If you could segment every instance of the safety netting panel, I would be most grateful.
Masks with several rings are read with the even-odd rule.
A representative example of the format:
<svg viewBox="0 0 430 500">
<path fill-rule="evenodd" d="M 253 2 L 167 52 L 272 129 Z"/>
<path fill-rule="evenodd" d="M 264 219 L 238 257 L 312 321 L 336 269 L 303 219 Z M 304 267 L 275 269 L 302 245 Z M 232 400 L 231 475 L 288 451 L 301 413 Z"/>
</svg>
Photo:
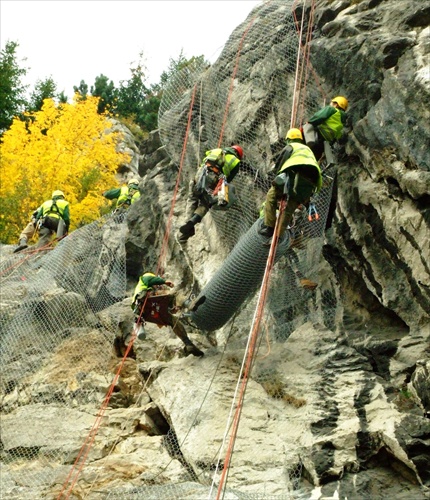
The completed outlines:
<svg viewBox="0 0 430 500">
<path fill-rule="evenodd" d="M 255 311 L 257 295 L 250 297 L 228 327 L 226 349 L 204 358 L 205 368 L 196 379 L 191 362 L 181 366 L 181 377 L 165 363 L 161 369 L 141 368 L 144 387 L 136 405 L 128 407 L 129 415 L 115 416 L 115 408 L 110 407 L 106 425 L 99 430 L 110 439 L 95 441 L 81 475 L 69 493 L 60 498 L 231 499 L 282 499 L 302 497 L 302 450 L 296 439 L 302 435 L 309 411 L 306 401 L 288 389 L 288 368 L 283 357 L 290 333 L 307 322 L 332 327 L 336 309 L 336 297 L 318 284 L 324 230 L 330 202 L 335 168 L 325 170 L 323 190 L 313 199 L 319 218 L 305 208 L 296 214 L 293 231 L 295 243 L 276 264 L 271 277 L 269 295 L 235 444 L 222 497 L 216 493 L 226 471 L 225 460 L 231 429 L 231 413 L 235 406 L 235 395 L 247 342 L 246 334 L 236 320 L 248 325 Z M 126 281 L 124 237 L 127 225 L 110 216 L 73 232 L 51 250 L 12 255 L 2 262 L 1 352 L 2 426 L 1 471 L 3 485 L 14 484 L 15 498 L 57 498 L 86 437 L 93 426 L 100 406 L 115 374 L 111 369 L 113 340 L 117 331 L 114 307 L 124 298 Z M 284 145 L 284 137 L 291 124 L 298 126 L 323 104 L 324 96 L 303 53 L 307 37 L 298 33 L 301 25 L 304 33 L 312 26 L 308 7 L 302 21 L 300 8 L 293 10 L 293 1 L 272 0 L 261 3 L 233 33 L 213 66 L 194 64 L 175 75 L 164 91 L 159 114 L 160 137 L 168 154 L 178 165 L 186 143 L 181 183 L 187 187 L 207 149 L 239 143 L 245 151 L 243 166 L 233 183 L 239 200 L 230 210 L 208 213 L 231 250 L 257 220 L 270 183 L 269 170 Z M 315 280 L 316 289 L 302 287 L 302 279 Z M 108 434 L 109 425 L 118 431 L 114 437 Z"/>
<path fill-rule="evenodd" d="M 31 246 L 24 252 L 3 254 L 0 269 L 1 297 L 0 320 L 1 376 L 0 383 L 1 405 L 1 463 L 2 490 L 10 492 L 8 498 L 47 498 L 46 492 L 74 460 L 85 436 L 93 424 L 94 417 L 112 380 L 112 345 L 118 324 L 101 320 L 99 313 L 107 310 L 126 296 L 126 279 L 124 235 L 127 230 L 126 223 L 116 217 L 107 217 L 74 231 L 60 241 L 35 249 Z"/>
<path fill-rule="evenodd" d="M 309 62 L 309 45 L 313 30 L 313 3 L 272 0 L 261 3 L 232 34 L 217 61 L 210 67 L 202 65 L 191 76 L 188 70 L 182 80 L 180 72 L 168 87 L 160 107 L 159 124 L 161 140 L 172 160 L 178 163 L 184 150 L 183 186 L 188 186 L 208 149 L 238 144 L 244 149 L 244 158 L 240 172 L 232 182 L 238 201 L 226 211 L 212 209 L 207 216 L 212 219 L 227 248 L 231 253 L 261 214 L 261 207 L 272 181 L 270 171 L 277 156 L 285 145 L 285 135 L 289 128 L 302 126 L 311 115 L 326 104 L 326 94 Z M 327 166 L 323 159 L 321 163 L 324 180 L 322 190 L 312 198 L 311 204 L 296 211 L 290 230 L 292 244 L 275 266 L 270 279 L 270 286 L 258 343 L 232 460 L 228 472 L 223 498 L 291 498 L 300 494 L 300 481 L 303 471 L 300 444 L 288 441 L 283 425 L 296 430 L 296 436 L 303 435 L 309 411 L 305 400 L 288 390 L 288 374 L 280 354 L 287 345 L 290 334 L 307 323 L 332 329 L 338 309 L 338 298 L 333 290 L 320 284 L 323 238 L 331 201 L 336 166 Z M 227 451 L 223 433 L 219 429 L 203 440 L 208 449 L 207 453 L 193 461 L 195 453 L 185 453 L 190 445 L 175 436 L 170 439 L 176 454 L 183 454 L 192 465 L 190 480 L 209 487 L 199 492 L 194 491 L 190 485 L 164 486 L 156 491 L 150 488 L 138 491 L 154 498 L 215 498 L 218 484 L 223 480 L 223 464 Z M 259 292 L 247 301 L 227 327 L 226 358 L 239 370 L 248 343 L 237 325 L 249 323 L 255 312 Z M 252 415 L 247 415 L 247 398 L 260 397 L 267 413 L 282 414 L 279 425 L 267 430 L 279 438 L 277 443 L 265 443 L 249 452 L 250 442 L 260 442 L 261 437 L 251 430 Z M 246 283 L 250 280 L 243 273 L 256 273 L 251 264 L 235 276 L 233 264 L 227 280 Z M 216 404 L 219 397 L 216 390 L 208 390 L 207 399 L 217 409 L 225 403 Z M 232 380 L 230 396 L 234 399 L 236 380 Z M 210 412 L 210 403 L 204 403 L 201 412 Z M 219 449 L 209 444 L 209 440 L 219 443 Z M 270 465 L 266 452 L 270 454 L 274 466 Z M 222 297 L 218 297 L 218 307 L 222 307 Z M 229 436 L 229 427 L 221 430 Z"/>
</svg>

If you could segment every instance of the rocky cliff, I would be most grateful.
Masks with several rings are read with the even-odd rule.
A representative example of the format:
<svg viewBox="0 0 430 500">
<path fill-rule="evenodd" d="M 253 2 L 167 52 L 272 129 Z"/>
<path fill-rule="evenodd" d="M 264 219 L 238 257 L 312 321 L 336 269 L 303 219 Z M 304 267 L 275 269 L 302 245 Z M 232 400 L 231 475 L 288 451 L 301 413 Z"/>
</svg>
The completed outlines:
<svg viewBox="0 0 430 500">
<path fill-rule="evenodd" d="M 319 286 L 315 292 L 287 291 L 300 299 L 297 308 L 280 300 L 283 267 L 277 270 L 268 305 L 271 311 L 249 382 L 228 478 L 228 498 L 429 498 L 430 484 L 430 208 L 430 74 L 430 4 L 417 0 L 317 0 L 315 13 L 307 1 L 303 15 L 314 20 L 309 54 L 314 76 L 330 95 L 346 95 L 349 100 L 347 138 L 338 150 L 333 188 L 322 239 L 308 242 L 308 254 L 316 256 L 310 269 Z M 111 348 L 114 335 L 129 341 L 132 324 L 130 294 L 141 271 L 156 268 L 165 233 L 173 225 L 167 251 L 166 275 L 185 293 L 198 293 L 220 267 L 232 246 L 229 214 L 207 216 L 185 248 L 176 243 L 174 233 L 185 217 L 188 183 L 196 164 L 189 160 L 184 167 L 172 220 L 169 216 L 178 173 L 191 88 L 168 110 L 172 125 L 152 134 L 140 148 L 139 168 L 143 197 L 129 212 L 123 232 L 110 223 L 99 231 L 104 250 L 99 254 L 77 249 L 82 241 L 97 234 L 94 227 L 62 250 L 79 266 L 98 270 L 86 292 L 74 285 L 75 274 L 55 272 L 52 258 L 50 276 L 57 290 L 40 290 L 37 308 L 46 311 L 56 300 L 63 319 L 50 328 L 62 338 L 52 342 L 48 356 L 34 338 L 44 334 L 43 326 L 33 330 L 3 362 L 2 431 L 2 490 L 11 498 L 57 498 L 113 379 L 114 389 L 95 440 L 72 494 L 77 498 L 211 498 L 215 493 L 213 479 L 223 466 L 218 457 L 232 408 L 231 403 L 244 354 L 256 299 L 252 298 L 228 325 L 208 336 L 190 329 L 191 336 L 206 352 L 202 359 L 183 355 L 180 341 L 166 329 L 147 324 L 147 340 L 134 342 L 134 356 L 121 361 Z M 291 41 L 291 4 L 269 0 L 254 10 L 249 19 L 236 29 L 212 71 L 222 68 L 217 85 L 230 81 L 234 64 L 233 49 L 242 39 L 252 16 L 255 24 L 270 26 L 270 36 L 264 39 L 250 29 L 241 53 L 243 68 L 235 80 L 227 137 L 241 140 L 252 168 L 264 177 L 289 125 L 294 66 L 287 55 Z M 211 129 L 220 95 L 215 93 L 203 103 L 211 114 L 200 113 L 202 120 L 191 129 L 189 159 L 214 143 Z M 20 279 L 3 294 L 2 313 L 6 327 L 26 316 L 21 305 L 14 317 L 12 311 L 32 293 Z M 124 289 L 118 285 L 121 269 L 113 274 L 109 261 L 121 253 L 127 277 Z M 92 296 L 85 315 L 72 313 Z M 213 73 L 207 71 L 198 82 L 214 81 Z M 60 290 L 67 290 L 67 307 L 59 298 Z M 31 272 L 48 271 L 40 261 Z M 103 291 L 103 305 L 96 300 Z"/>
</svg>

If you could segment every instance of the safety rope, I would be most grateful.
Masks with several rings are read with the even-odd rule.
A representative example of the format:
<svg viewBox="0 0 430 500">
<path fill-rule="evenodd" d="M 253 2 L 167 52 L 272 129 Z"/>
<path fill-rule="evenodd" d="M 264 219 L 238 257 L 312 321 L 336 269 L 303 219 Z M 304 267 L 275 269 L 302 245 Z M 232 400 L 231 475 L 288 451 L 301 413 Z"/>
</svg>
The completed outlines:
<svg viewBox="0 0 430 500">
<path fill-rule="evenodd" d="M 71 470 L 64 483 L 58 499 L 61 499 L 68 483 L 71 482 L 65 498 L 69 498 L 73 488 L 83 468 L 101 423 L 102 418 L 109 402 L 126 360 L 133 346 L 134 342 L 137 337 L 137 331 L 142 322 L 142 317 L 148 296 L 146 295 L 145 300 L 141 306 L 139 316 L 134 326 L 132 336 L 128 344 L 120 365 L 116 373 L 104 400 L 94 423 L 83 445 L 80 450 Z M 179 183 L 184 162 L 190 127 L 196 89 L 195 84 L 193 91 L 189 109 L 187 126 L 184 141 L 178 173 L 171 206 L 166 225 L 166 228 L 158 262 L 156 274 L 164 274 L 164 261 L 166 257 L 175 204 L 179 187 Z"/>
<path fill-rule="evenodd" d="M 170 210 L 167 220 L 165 232 L 158 262 L 156 274 L 164 274 L 165 261 L 173 218 L 174 209 L 176 204 L 177 195 L 181 178 L 181 175 L 185 159 L 186 150 L 191 126 L 191 121 L 197 85 L 195 83 L 193 90 L 188 115 L 187 125 L 182 149 L 180 162 Z"/>
<path fill-rule="evenodd" d="M 279 239 L 279 226 L 281 217 L 285 208 L 285 201 L 282 201 L 280 207 L 279 214 L 276 221 L 274 232 L 266 264 L 265 270 L 253 319 L 250 330 L 243 360 L 232 402 L 230 413 L 227 420 L 226 429 L 223 440 L 223 448 L 231 425 L 232 429 L 229 442 L 223 463 L 223 469 L 218 486 L 216 499 L 224 498 L 229 469 L 236 439 L 246 390 L 256 352 L 255 348 L 269 288 L 269 283 L 271 272 L 275 262 L 276 251 Z M 216 467 L 209 496 L 210 499 L 215 483 L 216 474 L 220 468 L 221 460 L 220 454 Z M 233 410 L 236 406 L 236 409 L 233 417 Z"/>
<path fill-rule="evenodd" d="M 306 90 L 306 85 L 309 73 L 311 73 L 314 81 L 325 101 L 326 95 L 320 82 L 319 78 L 310 61 L 310 46 L 314 25 L 314 20 L 316 7 L 315 0 L 312 0 L 309 11 L 309 20 L 307 24 L 307 28 L 305 41 L 302 45 L 303 35 L 303 26 L 305 11 L 305 0 L 295 0 L 292 10 L 298 37 L 298 49 L 294 90 L 291 119 L 290 127 L 294 127 L 296 124 L 304 122 L 304 114 Z M 297 4 L 302 1 L 302 16 L 300 23 L 297 18 L 296 11 Z M 301 94 L 301 99 L 298 98 Z"/>
<path fill-rule="evenodd" d="M 285 194 L 281 202 L 268 257 L 255 311 L 248 338 L 245 354 L 239 375 L 223 440 L 221 451 L 224 447 L 229 431 L 230 437 L 223 463 L 222 471 L 218 485 L 216 499 L 224 498 L 227 486 L 228 476 L 241 416 L 247 386 L 256 354 L 256 346 L 268 293 L 271 274 L 275 261 L 276 251 L 279 239 L 280 221 L 286 206 Z M 298 113 L 300 97 L 300 88 L 305 94 L 308 70 L 311 66 L 309 60 L 309 43 L 311 38 L 313 21 L 314 0 L 312 0 L 311 17 L 308 23 L 305 46 L 302 48 L 301 41 L 303 37 L 305 6 L 305 1 L 303 0 L 302 16 L 299 33 L 299 44 L 297 56 L 291 120 L 291 128 L 295 124 L 298 117 Z M 209 497 L 211 498 L 221 461 L 220 453 L 214 474 Z"/>
<path fill-rule="evenodd" d="M 30 246 L 26 249 L 21 251 L 19 256 L 15 255 L 19 260 L 15 263 L 0 272 L 0 277 L 2 277 L 9 271 L 14 271 L 17 269 L 28 260 L 32 257 L 35 257 L 43 252 L 48 251 L 54 249 L 54 244 L 60 241 L 66 237 L 66 235 L 59 238 L 55 238 L 44 245 L 38 248 L 33 248 L 35 247 Z M 12 274 L 12 273 L 4 277 L 9 278 Z M 23 255 L 23 258 L 18 258 Z"/>
<path fill-rule="evenodd" d="M 243 34 L 240 40 L 238 50 L 236 54 L 236 60 L 231 79 L 230 86 L 227 98 L 226 106 L 224 111 L 224 115 L 221 127 L 219 139 L 217 148 L 220 148 L 222 144 L 226 122 L 230 105 L 231 97 L 233 92 L 234 84 L 235 79 L 239 63 L 239 59 L 241 54 L 242 47 L 244 40 L 256 17 L 256 14 L 250 21 L 245 29 Z"/>
<path fill-rule="evenodd" d="M 115 375 L 98 413 L 95 421 L 83 445 L 80 450 L 57 498 L 59 500 L 63 497 L 63 493 L 65 493 L 64 498 L 69 498 L 84 466 L 89 453 L 92 447 L 103 417 L 115 387 L 118 381 L 121 372 L 136 337 L 136 327 L 133 332 L 132 337 L 122 358 L 120 366 Z M 68 483 L 70 483 L 69 488 L 65 491 L 67 487 Z"/>
</svg>

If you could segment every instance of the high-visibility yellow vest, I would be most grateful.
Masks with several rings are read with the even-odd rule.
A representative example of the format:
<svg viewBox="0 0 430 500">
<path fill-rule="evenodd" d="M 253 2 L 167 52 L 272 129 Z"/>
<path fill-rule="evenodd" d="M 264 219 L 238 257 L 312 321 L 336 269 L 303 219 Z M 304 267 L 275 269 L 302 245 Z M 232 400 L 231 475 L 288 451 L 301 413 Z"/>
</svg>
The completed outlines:
<svg viewBox="0 0 430 500">
<path fill-rule="evenodd" d="M 332 142 L 333 140 L 337 140 L 341 138 L 343 129 L 343 124 L 341 118 L 341 112 L 336 108 L 336 112 L 329 117 L 326 121 L 317 126 L 318 129 L 326 141 Z"/>
<path fill-rule="evenodd" d="M 318 172 L 317 191 L 321 190 L 322 182 L 322 176 L 320 167 L 311 149 L 307 146 L 303 144 L 295 142 L 292 142 L 288 145 L 292 147 L 293 151 L 290 157 L 284 162 L 279 171 L 278 174 L 286 170 L 287 169 L 297 165 L 308 165 L 316 168 L 317 172 Z"/>
<path fill-rule="evenodd" d="M 48 216 L 54 218 L 59 218 L 57 219 L 63 218 L 64 213 L 65 209 L 70 203 L 63 199 L 59 199 L 57 200 L 48 200 L 44 202 L 41 206 L 42 212 L 42 217 Z"/>
<path fill-rule="evenodd" d="M 116 206 L 118 207 L 124 205 L 130 205 L 136 202 L 140 197 L 140 192 L 133 189 L 130 190 L 128 186 L 123 186 L 120 190 L 120 194 L 118 198 Z M 134 191 L 134 193 L 131 192 Z"/>
</svg>

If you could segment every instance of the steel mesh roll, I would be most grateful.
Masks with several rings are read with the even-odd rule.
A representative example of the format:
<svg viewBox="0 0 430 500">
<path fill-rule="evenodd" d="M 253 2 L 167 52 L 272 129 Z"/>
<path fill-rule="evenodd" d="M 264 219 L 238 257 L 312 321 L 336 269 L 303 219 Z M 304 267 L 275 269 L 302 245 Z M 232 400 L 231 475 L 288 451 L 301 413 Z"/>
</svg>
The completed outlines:
<svg viewBox="0 0 430 500">
<path fill-rule="evenodd" d="M 270 248 L 267 244 L 267 238 L 260 235 L 258 231 L 263 221 L 259 218 L 238 242 L 222 266 L 197 297 L 196 302 L 204 296 L 206 300 L 191 315 L 192 322 L 201 330 L 209 332 L 220 328 L 227 323 L 248 297 L 255 292 L 261 283 L 263 277 Z M 276 259 L 285 253 L 291 242 L 287 231 L 282 239 L 278 244 Z"/>
</svg>

